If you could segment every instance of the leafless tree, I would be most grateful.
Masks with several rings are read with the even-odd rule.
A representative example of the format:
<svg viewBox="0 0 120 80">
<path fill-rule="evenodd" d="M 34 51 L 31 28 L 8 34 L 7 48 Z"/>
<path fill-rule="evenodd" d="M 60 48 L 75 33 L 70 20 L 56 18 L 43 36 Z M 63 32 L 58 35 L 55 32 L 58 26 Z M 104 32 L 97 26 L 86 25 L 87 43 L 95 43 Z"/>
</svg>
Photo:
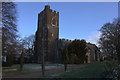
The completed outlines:
<svg viewBox="0 0 120 80">
<path fill-rule="evenodd" d="M 116 24 L 115 20 L 113 23 L 107 23 L 101 27 L 100 31 L 101 31 L 100 41 L 99 39 L 100 46 L 103 52 L 108 56 L 112 57 L 114 60 L 115 56 L 116 55 L 117 55 L 119 63 L 120 63 L 120 22 L 117 22 Z"/>
<path fill-rule="evenodd" d="M 16 5 L 12 2 L 3 2 L 2 5 L 2 52 L 3 54 L 7 54 L 16 53 L 17 49 L 16 50 L 17 43 L 17 39 L 16 38 L 18 37 L 17 32 L 18 32 L 17 27 L 17 18 Z"/>
</svg>

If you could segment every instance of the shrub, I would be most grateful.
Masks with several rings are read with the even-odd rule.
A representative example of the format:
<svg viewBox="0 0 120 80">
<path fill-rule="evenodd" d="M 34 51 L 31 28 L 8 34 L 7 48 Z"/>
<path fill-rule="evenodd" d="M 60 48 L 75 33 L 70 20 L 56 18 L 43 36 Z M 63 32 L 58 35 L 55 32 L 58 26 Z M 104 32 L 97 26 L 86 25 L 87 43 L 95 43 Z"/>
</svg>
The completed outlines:
<svg viewBox="0 0 120 80">
<path fill-rule="evenodd" d="M 108 62 L 107 60 L 105 67 L 107 75 L 108 76 L 114 78 L 119 78 L 120 76 L 120 68 L 117 61 L 110 61 Z"/>
</svg>

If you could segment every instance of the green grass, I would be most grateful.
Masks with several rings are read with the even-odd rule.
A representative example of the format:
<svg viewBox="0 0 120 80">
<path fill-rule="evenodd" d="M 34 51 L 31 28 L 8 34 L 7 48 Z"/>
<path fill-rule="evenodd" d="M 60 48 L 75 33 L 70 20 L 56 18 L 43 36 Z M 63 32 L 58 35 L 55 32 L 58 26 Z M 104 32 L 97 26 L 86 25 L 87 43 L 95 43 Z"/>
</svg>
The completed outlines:
<svg viewBox="0 0 120 80">
<path fill-rule="evenodd" d="M 104 78 L 106 76 L 105 73 L 105 61 L 103 62 L 97 62 L 89 64 L 85 64 L 87 65 L 84 67 L 82 67 L 78 69 L 73 69 L 72 71 L 68 72 L 63 72 L 56 74 L 54 75 L 56 76 L 46 76 L 42 78 Z M 26 73 L 40 71 L 37 69 L 38 70 L 32 69 L 30 69 L 29 66 L 34 66 L 32 67 L 36 66 L 40 66 L 40 64 L 25 64 L 22 72 L 20 72 L 19 65 L 13 65 L 12 68 L 16 68 L 19 70 L 5 73 L 3 73 L 4 76 L 14 74 Z"/>
<path fill-rule="evenodd" d="M 24 64 L 23 69 L 24 70 L 20 71 L 20 65 L 18 64 L 16 64 L 10 67 L 2 67 L 5 68 L 16 68 L 18 70 L 14 71 L 4 72 L 2 73 L 3 75 L 4 76 L 16 74 L 26 73 L 38 71 L 42 71 L 37 69 L 35 70 L 36 69 L 31 69 L 30 66 L 34 66 L 32 67 L 36 66 L 40 66 L 40 64 Z"/>
<path fill-rule="evenodd" d="M 14 64 L 13 66 L 9 67 L 2 67 L 5 68 L 16 68 L 18 70 L 16 71 L 11 71 L 2 73 L 4 77 L 5 76 L 10 75 L 18 74 L 27 73 L 25 74 L 35 72 L 40 72 L 41 70 L 41 64 L 24 64 L 23 69 L 24 70 L 20 71 L 20 64 Z M 54 67 L 57 68 L 56 64 L 50 64 L 45 66 L 54 66 L 53 69 Z M 64 66 L 61 64 L 59 64 L 59 67 Z M 48 69 L 50 68 L 45 68 Z"/>
<path fill-rule="evenodd" d="M 47 78 L 49 78 L 49 77 L 52 78 L 103 78 L 107 75 L 105 75 L 105 70 L 104 65 L 105 67 L 105 62 L 95 62 L 97 63 L 92 63 L 87 65 L 87 66 L 77 69 L 75 69 L 69 72 L 64 72 L 59 74 L 54 77 L 52 77 L 48 76 Z"/>
</svg>

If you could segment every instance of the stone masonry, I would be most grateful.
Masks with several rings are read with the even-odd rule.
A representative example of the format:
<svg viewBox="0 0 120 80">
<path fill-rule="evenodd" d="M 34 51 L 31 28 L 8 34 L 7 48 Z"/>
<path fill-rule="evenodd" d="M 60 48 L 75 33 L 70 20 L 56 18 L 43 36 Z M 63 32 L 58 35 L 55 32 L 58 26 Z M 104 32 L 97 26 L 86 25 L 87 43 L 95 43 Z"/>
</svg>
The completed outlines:
<svg viewBox="0 0 120 80">
<path fill-rule="evenodd" d="M 34 51 L 35 49 L 34 58 L 34 62 L 39 63 L 40 63 L 40 55 L 42 51 L 42 44 L 44 41 L 44 51 L 46 62 L 48 61 L 49 62 L 54 62 L 55 60 L 55 55 L 57 54 L 55 54 L 57 51 L 57 41 L 59 38 L 59 12 L 53 11 L 49 8 L 51 7 L 47 5 L 43 11 L 38 14 L 38 26 L 35 37 L 36 41 L 35 42 L 35 47 Z M 43 41 L 43 35 L 45 36 Z M 42 34 L 43 32 L 44 30 L 44 34 Z"/>
<path fill-rule="evenodd" d="M 41 54 L 43 50 L 45 57 L 45 62 L 52 63 L 63 63 L 61 54 L 63 50 L 68 44 L 72 42 L 72 40 L 64 39 L 59 39 L 59 12 L 53 11 L 52 10 L 51 8 L 50 10 L 50 6 L 46 5 L 44 10 L 38 14 L 38 26 L 35 36 L 35 41 L 34 56 L 34 62 L 37 63 L 42 63 L 40 62 L 41 60 Z M 87 43 L 87 46 L 88 50 L 87 54 L 86 54 L 88 58 L 87 62 L 90 63 L 95 61 L 99 61 L 100 59 L 100 52 L 96 45 L 95 44 Z"/>
</svg>

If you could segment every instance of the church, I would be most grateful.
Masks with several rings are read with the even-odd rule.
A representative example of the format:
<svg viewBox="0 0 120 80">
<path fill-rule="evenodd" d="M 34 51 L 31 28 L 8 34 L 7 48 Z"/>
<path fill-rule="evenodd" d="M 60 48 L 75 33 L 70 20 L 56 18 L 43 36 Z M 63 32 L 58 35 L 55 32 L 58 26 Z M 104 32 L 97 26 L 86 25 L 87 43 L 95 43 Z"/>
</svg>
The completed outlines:
<svg viewBox="0 0 120 80">
<path fill-rule="evenodd" d="M 64 39 L 59 39 L 59 12 L 53 11 L 53 10 L 49 8 L 51 7 L 48 5 L 46 5 L 43 11 L 38 14 L 38 25 L 37 30 L 35 34 L 35 40 L 34 55 L 34 63 L 42 63 L 40 62 L 41 60 L 41 53 L 44 52 L 45 60 L 45 62 L 50 63 L 54 63 L 59 62 L 57 63 L 62 63 L 62 58 L 61 53 L 66 46 L 70 43 L 72 42 L 72 40 Z M 86 55 L 88 56 L 88 61 L 86 62 L 90 63 L 95 61 L 99 61 L 100 59 L 100 52 L 96 45 L 95 44 L 87 43 L 87 45 L 88 51 Z"/>
</svg>

